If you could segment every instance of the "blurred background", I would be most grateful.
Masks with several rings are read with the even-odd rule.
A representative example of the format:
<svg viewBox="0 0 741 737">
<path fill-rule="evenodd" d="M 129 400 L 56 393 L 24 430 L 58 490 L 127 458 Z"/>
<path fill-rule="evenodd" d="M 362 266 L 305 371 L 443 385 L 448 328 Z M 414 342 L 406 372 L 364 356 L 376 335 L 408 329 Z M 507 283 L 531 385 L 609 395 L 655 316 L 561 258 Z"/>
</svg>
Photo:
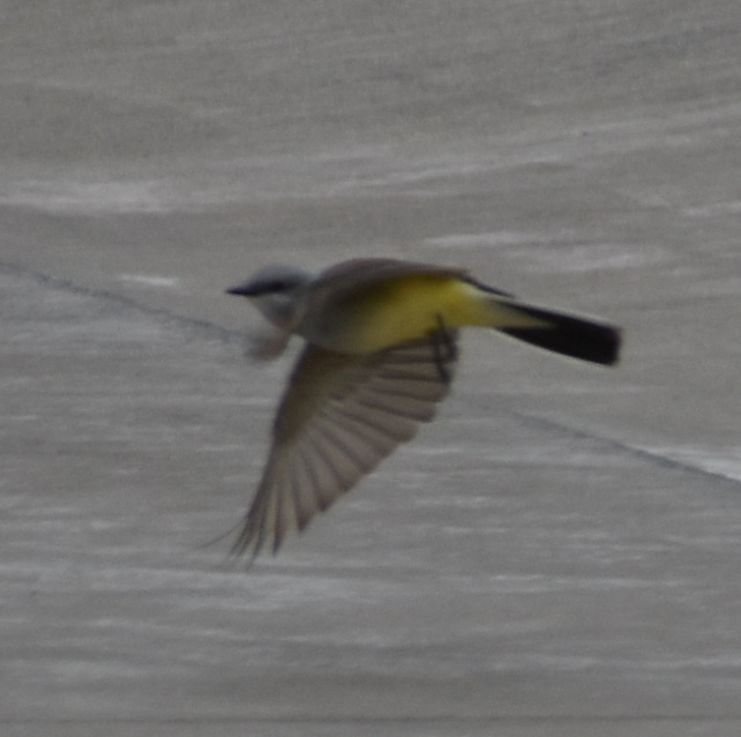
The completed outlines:
<svg viewBox="0 0 741 737">
<path fill-rule="evenodd" d="M 387 3 L 358 0 L 118 2 L 67 0 L 59 3 L 0 2 L 0 458 L 0 721 L 9 734 L 130 734 L 489 734 L 736 734 L 741 723 L 741 579 L 740 320 L 741 17 L 735 1 L 535 0 Z M 228 541 L 199 548 L 237 523 L 260 475 L 272 411 L 291 360 L 253 366 L 243 355 L 243 337 L 259 318 L 222 291 L 267 262 L 286 261 L 318 270 L 339 259 L 384 254 L 466 267 L 479 279 L 536 302 L 608 318 L 625 330 L 624 359 L 614 371 L 581 366 L 482 332 L 467 334 L 456 388 L 435 422 L 283 552 L 247 573 L 225 559 Z"/>
</svg>

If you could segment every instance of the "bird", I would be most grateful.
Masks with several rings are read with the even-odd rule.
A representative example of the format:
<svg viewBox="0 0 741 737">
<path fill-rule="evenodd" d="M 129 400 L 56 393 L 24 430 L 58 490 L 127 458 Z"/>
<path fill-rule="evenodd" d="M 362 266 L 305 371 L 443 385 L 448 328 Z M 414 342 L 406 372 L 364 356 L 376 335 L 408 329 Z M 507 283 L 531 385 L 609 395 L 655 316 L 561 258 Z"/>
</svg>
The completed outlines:
<svg viewBox="0 0 741 737">
<path fill-rule="evenodd" d="M 481 282 L 465 269 L 391 258 L 357 258 L 336 263 L 316 275 L 290 265 L 267 265 L 243 282 L 226 290 L 227 294 L 248 299 L 266 319 L 271 331 L 254 336 L 252 353 L 255 358 L 270 359 L 280 355 L 293 335 L 305 341 L 289 376 L 274 418 L 270 448 L 261 478 L 232 547 L 233 556 L 249 555 L 250 565 L 266 546 L 276 555 L 289 532 L 302 532 L 317 513 L 324 511 L 400 445 L 414 437 L 421 424 L 433 419 L 439 402 L 448 395 L 459 356 L 459 329 L 470 327 L 489 328 L 551 352 L 607 367 L 618 363 L 622 329 L 606 322 L 529 304 L 509 293 Z"/>
</svg>

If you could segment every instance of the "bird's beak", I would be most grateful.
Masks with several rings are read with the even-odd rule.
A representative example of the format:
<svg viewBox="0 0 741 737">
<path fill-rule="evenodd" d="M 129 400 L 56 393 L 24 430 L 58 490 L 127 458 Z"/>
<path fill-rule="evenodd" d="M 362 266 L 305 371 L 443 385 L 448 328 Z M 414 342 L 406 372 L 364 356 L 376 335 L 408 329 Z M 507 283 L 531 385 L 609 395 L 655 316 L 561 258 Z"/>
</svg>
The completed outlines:
<svg viewBox="0 0 741 737">
<path fill-rule="evenodd" d="M 226 294 L 245 297 L 250 297 L 255 295 L 254 287 L 252 283 L 250 281 L 228 288 L 225 292 Z"/>
</svg>

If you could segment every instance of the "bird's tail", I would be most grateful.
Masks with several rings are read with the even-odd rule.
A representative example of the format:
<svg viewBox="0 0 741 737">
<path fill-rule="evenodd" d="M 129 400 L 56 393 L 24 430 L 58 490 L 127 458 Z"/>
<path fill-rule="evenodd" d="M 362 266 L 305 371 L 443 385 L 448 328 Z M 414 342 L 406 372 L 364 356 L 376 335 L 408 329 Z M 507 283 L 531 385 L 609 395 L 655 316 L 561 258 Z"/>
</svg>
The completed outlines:
<svg viewBox="0 0 741 737">
<path fill-rule="evenodd" d="M 618 361 L 621 342 L 621 332 L 619 328 L 603 322 L 525 304 L 507 296 L 490 294 L 490 307 L 496 312 L 505 313 L 516 319 L 504 319 L 491 326 L 504 333 L 535 346 L 581 360 L 604 365 L 614 365 Z"/>
</svg>

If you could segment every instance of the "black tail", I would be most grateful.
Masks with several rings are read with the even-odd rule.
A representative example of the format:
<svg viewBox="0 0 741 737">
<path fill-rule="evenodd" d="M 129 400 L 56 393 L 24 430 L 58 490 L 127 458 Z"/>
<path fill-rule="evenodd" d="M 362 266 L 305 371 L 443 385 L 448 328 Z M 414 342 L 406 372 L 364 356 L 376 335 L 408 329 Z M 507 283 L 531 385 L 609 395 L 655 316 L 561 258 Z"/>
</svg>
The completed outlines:
<svg viewBox="0 0 741 737">
<path fill-rule="evenodd" d="M 571 357 L 603 365 L 614 365 L 618 361 L 621 342 L 621 333 L 620 329 L 608 324 L 518 303 L 511 304 L 518 311 L 548 323 L 545 327 L 525 328 L 499 328 L 500 331 L 533 345 Z"/>
</svg>

